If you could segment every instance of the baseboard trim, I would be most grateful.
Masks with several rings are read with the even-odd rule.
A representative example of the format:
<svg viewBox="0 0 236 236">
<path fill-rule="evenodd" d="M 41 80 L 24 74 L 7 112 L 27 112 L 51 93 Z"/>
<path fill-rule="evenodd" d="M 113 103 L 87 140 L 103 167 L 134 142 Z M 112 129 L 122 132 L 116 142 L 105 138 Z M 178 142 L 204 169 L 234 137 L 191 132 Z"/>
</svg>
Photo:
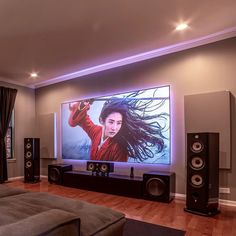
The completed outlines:
<svg viewBox="0 0 236 236">
<path fill-rule="evenodd" d="M 219 204 L 223 206 L 229 206 L 236 207 L 236 201 L 227 200 L 223 199 L 219 199 Z M 175 199 L 178 200 L 185 201 L 186 199 L 186 195 L 184 194 L 175 193 Z"/>
<path fill-rule="evenodd" d="M 46 175 L 40 175 L 40 178 L 48 178 L 48 176 Z"/>
<path fill-rule="evenodd" d="M 236 207 L 236 201 L 221 199 L 219 199 L 219 204 L 223 206 L 227 206 Z M 174 195 L 176 200 L 178 200 L 185 201 L 186 199 L 186 194 L 182 194 L 176 193 Z M 24 179 L 24 176 L 17 176 L 19 177 L 14 177 L 8 178 L 8 181 L 13 181 L 15 180 Z M 47 179 L 49 177 L 46 175 L 40 175 L 40 179 L 41 178 Z"/>
<path fill-rule="evenodd" d="M 220 205 L 227 206 L 229 206 L 236 207 L 236 201 L 227 200 L 223 199 L 219 199 L 219 201 Z"/>
<path fill-rule="evenodd" d="M 19 176 L 15 177 L 12 177 L 8 178 L 8 181 L 12 181 L 22 179 L 24 179 L 24 176 Z"/>
<path fill-rule="evenodd" d="M 185 201 L 186 199 L 186 195 L 184 194 L 175 193 L 175 199 Z"/>
<path fill-rule="evenodd" d="M 24 176 L 19 176 L 15 177 L 12 177 L 8 178 L 8 181 L 12 181 L 17 180 L 24 179 Z M 46 175 L 40 175 L 40 178 L 48 178 L 48 176 Z"/>
</svg>

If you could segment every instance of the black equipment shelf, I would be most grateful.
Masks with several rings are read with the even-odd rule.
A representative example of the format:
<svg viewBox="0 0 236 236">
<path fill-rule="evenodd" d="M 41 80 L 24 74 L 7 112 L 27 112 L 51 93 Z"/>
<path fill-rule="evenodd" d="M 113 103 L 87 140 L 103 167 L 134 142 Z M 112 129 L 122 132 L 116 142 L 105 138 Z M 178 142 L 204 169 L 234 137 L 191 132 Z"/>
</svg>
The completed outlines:
<svg viewBox="0 0 236 236">
<path fill-rule="evenodd" d="M 63 178 L 63 184 L 64 186 L 77 188 L 106 193 L 125 196 L 138 198 L 142 198 L 143 178 L 141 177 L 134 177 L 132 178 L 128 176 L 118 175 L 110 173 L 109 176 L 97 175 L 90 173 L 92 172 L 80 171 L 65 171 Z"/>
</svg>

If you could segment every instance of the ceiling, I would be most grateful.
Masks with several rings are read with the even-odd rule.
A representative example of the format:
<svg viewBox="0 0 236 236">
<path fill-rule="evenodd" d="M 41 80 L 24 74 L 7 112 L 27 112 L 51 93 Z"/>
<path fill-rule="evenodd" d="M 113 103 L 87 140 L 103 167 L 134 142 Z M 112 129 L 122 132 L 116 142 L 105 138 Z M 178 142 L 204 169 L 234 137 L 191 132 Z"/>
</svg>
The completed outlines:
<svg viewBox="0 0 236 236">
<path fill-rule="evenodd" d="M 189 0 L 60 0 L 0 0 L 0 81 L 4 81 L 35 88 L 78 77 L 83 75 L 137 61 L 159 56 L 227 38 L 236 36 L 236 0 L 207 0 L 201 1 Z M 190 27 L 184 31 L 176 31 L 175 26 L 182 21 L 187 22 Z M 28 74 L 33 71 L 39 72 L 39 77 L 32 79 Z"/>
</svg>

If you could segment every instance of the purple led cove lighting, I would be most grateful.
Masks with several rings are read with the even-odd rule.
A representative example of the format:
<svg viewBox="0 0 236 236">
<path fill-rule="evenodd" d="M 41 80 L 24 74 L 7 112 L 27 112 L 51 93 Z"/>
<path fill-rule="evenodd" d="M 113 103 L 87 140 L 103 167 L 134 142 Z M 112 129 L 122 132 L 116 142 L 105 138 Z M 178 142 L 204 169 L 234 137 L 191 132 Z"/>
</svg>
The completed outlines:
<svg viewBox="0 0 236 236">
<path fill-rule="evenodd" d="M 36 83 L 34 88 L 37 88 L 64 81 L 72 79 L 91 74 L 118 67 L 134 63 L 169 54 L 187 49 L 210 43 L 229 38 L 236 36 L 236 27 L 232 27 L 223 31 L 218 32 L 206 36 L 191 40 L 165 47 L 153 50 L 135 55 L 121 59 L 106 63 L 92 67 L 84 69 L 71 73 L 53 78 L 45 82 Z"/>
</svg>

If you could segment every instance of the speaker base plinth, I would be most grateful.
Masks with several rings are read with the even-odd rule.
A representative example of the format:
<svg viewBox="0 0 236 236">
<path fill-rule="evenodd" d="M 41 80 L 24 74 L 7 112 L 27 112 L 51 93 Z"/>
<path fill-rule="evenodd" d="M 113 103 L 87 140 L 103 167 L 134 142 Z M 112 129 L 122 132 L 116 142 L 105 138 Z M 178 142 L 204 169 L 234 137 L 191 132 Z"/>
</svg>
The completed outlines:
<svg viewBox="0 0 236 236">
<path fill-rule="evenodd" d="M 27 181 L 29 180 L 25 181 L 23 182 L 25 183 L 34 184 L 37 183 L 38 183 L 42 180 Z"/>
<path fill-rule="evenodd" d="M 204 212 L 198 212 L 200 211 L 190 209 L 184 208 L 184 211 L 194 214 L 200 215 L 203 216 L 210 217 L 220 213 L 220 210 L 216 209 L 210 210 L 212 211 Z"/>
</svg>

